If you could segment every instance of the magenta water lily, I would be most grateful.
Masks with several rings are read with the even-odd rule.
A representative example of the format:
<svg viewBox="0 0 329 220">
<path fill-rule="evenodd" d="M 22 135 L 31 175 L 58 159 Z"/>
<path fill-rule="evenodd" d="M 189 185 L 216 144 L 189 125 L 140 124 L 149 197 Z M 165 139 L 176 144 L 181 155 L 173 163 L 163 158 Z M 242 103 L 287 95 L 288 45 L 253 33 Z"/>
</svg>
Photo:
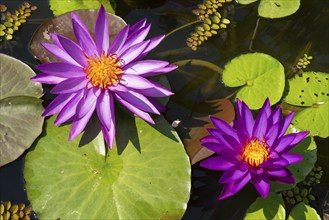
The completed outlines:
<svg viewBox="0 0 329 220">
<path fill-rule="evenodd" d="M 285 134 L 294 115 L 293 111 L 284 118 L 282 118 L 280 106 L 272 112 L 268 98 L 263 105 L 256 119 L 253 118 L 252 113 L 245 103 L 237 99 L 237 120 L 234 121 L 234 128 L 220 119 L 213 117 L 211 119 L 216 128 L 207 129 L 210 135 L 201 139 L 202 145 L 218 154 L 205 160 L 199 164 L 203 167 L 214 170 L 221 170 L 225 171 L 221 177 L 219 182 L 224 184 L 224 188 L 218 198 L 220 200 L 233 195 L 240 190 L 250 181 L 263 198 L 267 197 L 270 189 L 270 180 L 280 183 L 287 184 L 294 184 L 294 179 L 293 175 L 285 166 L 294 164 L 304 159 L 300 155 L 289 152 L 292 148 L 306 137 L 310 133 L 307 131 L 297 133 Z"/>
<path fill-rule="evenodd" d="M 48 116 L 58 113 L 55 123 L 55 126 L 72 120 L 72 126 L 70 131 L 69 140 L 73 139 L 83 131 L 95 110 L 101 123 L 101 128 L 108 146 L 112 148 L 115 135 L 115 116 L 114 101 L 116 100 L 136 115 L 148 122 L 154 124 L 149 113 L 159 114 L 163 107 L 155 98 L 173 95 L 173 93 L 160 85 L 145 78 L 169 72 L 177 68 L 165 61 L 153 60 L 141 60 L 164 39 L 163 35 L 146 40 L 151 25 L 146 23 L 145 19 L 140 21 L 133 26 L 127 25 L 118 33 L 110 44 L 109 39 L 109 29 L 106 13 L 102 5 L 99 11 L 95 27 L 93 39 L 80 18 L 72 12 L 72 25 L 78 44 L 68 38 L 53 33 L 49 34 L 55 44 L 43 43 L 43 47 L 48 51 L 63 61 L 43 64 L 36 66 L 42 72 L 31 80 L 47 84 L 57 84 L 50 92 L 58 95 L 44 111 L 43 116 Z"/>
</svg>

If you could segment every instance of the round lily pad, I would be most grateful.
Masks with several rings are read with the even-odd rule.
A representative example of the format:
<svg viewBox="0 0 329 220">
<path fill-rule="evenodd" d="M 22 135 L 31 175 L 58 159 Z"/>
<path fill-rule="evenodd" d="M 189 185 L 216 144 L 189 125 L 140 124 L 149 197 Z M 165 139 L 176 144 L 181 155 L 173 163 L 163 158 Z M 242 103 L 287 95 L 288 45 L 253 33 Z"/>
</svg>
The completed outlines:
<svg viewBox="0 0 329 220">
<path fill-rule="evenodd" d="M 293 173 L 295 181 L 295 184 L 304 180 L 306 176 L 310 173 L 314 166 L 317 159 L 317 146 L 312 136 L 307 136 L 306 138 L 289 151 L 289 152 L 297 154 L 302 156 L 303 160 L 295 164 L 286 167 Z M 275 182 L 271 182 L 271 191 L 281 191 L 293 188 L 294 186 L 295 185 L 281 184 Z M 292 133 L 300 132 L 299 130 L 294 127 L 295 126 L 290 125 L 287 131 L 287 134 Z"/>
<path fill-rule="evenodd" d="M 32 145 L 33 142 L 42 131 L 43 118 L 41 115 L 43 109 L 40 98 L 43 94 L 41 84 L 30 81 L 31 77 L 35 76 L 35 74 L 31 68 L 22 62 L 16 59 L 0 53 L 0 110 L 0 131 L 0 167 L 15 160 L 28 148 Z"/>
<path fill-rule="evenodd" d="M 300 0 L 261 0 L 258 8 L 258 12 L 259 16 L 267 18 L 280 18 L 288 16 L 294 13 L 299 9 L 300 5 Z"/>
<path fill-rule="evenodd" d="M 136 123 L 117 126 L 117 132 L 123 135 L 116 135 L 116 143 L 106 157 L 98 153 L 98 147 L 95 148 L 95 141 L 78 148 L 80 137 L 70 142 L 66 140 L 69 133 L 69 126 L 53 127 L 55 117 L 51 117 L 46 123 L 45 136 L 39 139 L 34 149 L 27 154 L 24 173 L 26 181 L 27 194 L 39 219 L 170 219 L 180 219 L 185 211 L 189 197 L 190 189 L 190 164 L 183 146 L 175 132 L 163 117 L 157 117 L 155 127 L 138 118 L 134 119 Z M 96 145 L 100 145 L 98 139 Z M 122 121 L 120 117 L 117 122 Z"/>
<path fill-rule="evenodd" d="M 321 219 L 319 215 L 317 213 L 315 209 L 307 205 L 306 205 L 302 202 L 300 203 L 298 203 L 291 211 L 287 219 L 290 220 L 299 220 L 304 219 L 315 220 L 319 220 Z"/>
<path fill-rule="evenodd" d="M 284 202 L 281 195 L 280 195 L 273 193 L 269 193 L 267 197 L 264 199 L 260 197 L 258 197 L 254 203 L 248 208 L 247 213 L 245 217 L 246 220 L 251 219 L 249 220 L 262 219 L 285 219 L 286 211 L 285 212 Z"/>
<path fill-rule="evenodd" d="M 281 98 L 284 90 L 285 82 L 284 68 L 281 63 L 274 58 L 266 54 L 260 53 L 251 53 L 249 54 L 245 54 L 235 58 L 226 65 L 223 74 L 223 82 L 230 87 L 241 87 L 236 96 L 238 98 L 242 100 L 252 109 L 258 109 L 262 107 L 264 100 L 268 97 L 272 105 L 278 102 Z"/>
<path fill-rule="evenodd" d="M 329 101 L 329 74 L 321 72 L 304 72 L 301 77 L 297 75 L 293 78 L 289 80 L 289 90 L 287 96 L 284 98 L 285 102 L 292 105 L 308 107 L 318 103 L 320 104 Z"/>
<path fill-rule="evenodd" d="M 114 10 L 111 5 L 111 1 L 105 0 L 77 0 L 71 1 L 73 0 L 49 0 L 50 9 L 52 10 L 54 15 L 57 16 L 63 14 L 67 12 L 74 11 L 80 9 L 99 9 L 101 5 L 102 4 L 105 8 L 107 12 L 112 13 L 114 14 Z"/>
</svg>

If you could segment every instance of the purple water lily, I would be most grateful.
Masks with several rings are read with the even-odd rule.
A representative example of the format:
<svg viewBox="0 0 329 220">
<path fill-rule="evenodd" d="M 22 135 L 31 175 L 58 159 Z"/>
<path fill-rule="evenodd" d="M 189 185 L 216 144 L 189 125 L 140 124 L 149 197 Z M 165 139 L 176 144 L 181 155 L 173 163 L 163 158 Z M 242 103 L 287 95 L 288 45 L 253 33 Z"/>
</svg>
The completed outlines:
<svg viewBox="0 0 329 220">
<path fill-rule="evenodd" d="M 218 182 L 225 184 L 221 193 L 218 197 L 219 200 L 232 196 L 240 190 L 250 181 L 263 198 L 267 197 L 270 189 L 270 180 L 273 181 L 286 184 L 294 184 L 294 179 L 293 175 L 285 166 L 297 163 L 303 159 L 300 155 L 288 152 L 308 135 L 308 131 L 284 135 L 295 113 L 292 113 L 282 119 L 280 106 L 273 112 L 271 112 L 270 103 L 267 98 L 255 121 L 250 110 L 244 102 L 237 100 L 237 120 L 234 121 L 234 128 L 220 119 L 213 117 L 211 119 L 216 128 L 207 129 L 210 135 L 201 139 L 202 145 L 218 154 L 205 160 L 199 164 L 203 167 L 214 170 L 221 170 L 225 171 Z"/>
<path fill-rule="evenodd" d="M 119 32 L 110 45 L 108 22 L 105 10 L 101 5 L 95 27 L 94 40 L 79 17 L 72 12 L 72 25 L 78 44 L 67 38 L 53 33 L 49 34 L 55 44 L 42 43 L 43 47 L 48 51 L 63 61 L 43 64 L 36 66 L 42 72 L 31 80 L 47 84 L 58 84 L 50 91 L 55 94 L 59 94 L 45 110 L 42 116 L 48 116 L 58 113 L 55 123 L 56 126 L 69 121 L 73 121 L 69 136 L 69 140 L 73 139 L 83 131 L 95 110 L 101 123 L 101 128 L 108 146 L 112 148 L 115 135 L 115 123 L 114 100 L 116 100 L 132 112 L 149 123 L 155 124 L 149 113 L 160 114 L 158 109 L 163 109 L 162 105 L 157 102 L 156 97 L 163 97 L 172 95 L 173 93 L 160 85 L 145 78 L 169 72 L 177 68 L 165 61 L 153 60 L 141 60 L 164 39 L 164 35 L 145 40 L 152 25 L 146 23 L 145 19 L 140 21 L 133 26 L 127 25 Z"/>
</svg>

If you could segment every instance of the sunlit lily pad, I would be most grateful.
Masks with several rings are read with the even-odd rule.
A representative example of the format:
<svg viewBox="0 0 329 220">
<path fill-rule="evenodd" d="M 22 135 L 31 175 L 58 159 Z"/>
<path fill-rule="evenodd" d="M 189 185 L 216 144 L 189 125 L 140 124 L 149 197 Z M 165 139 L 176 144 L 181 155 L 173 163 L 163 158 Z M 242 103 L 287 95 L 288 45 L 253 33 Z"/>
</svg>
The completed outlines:
<svg viewBox="0 0 329 220">
<path fill-rule="evenodd" d="M 300 5 L 300 0 L 260 0 L 258 11 L 259 16 L 267 18 L 279 18 L 288 16 L 294 13 L 299 9 Z M 243 4 L 249 4 L 254 2 L 258 0 L 239 0 L 238 3 Z"/>
<path fill-rule="evenodd" d="M 262 219 L 274 219 L 278 220 L 281 219 L 285 219 L 286 211 L 285 212 L 284 202 L 281 195 L 278 195 L 274 193 L 269 193 L 267 197 L 264 199 L 260 197 L 258 197 L 254 203 L 248 208 L 247 213 L 245 217 L 246 220 L 251 219 L 249 220 Z"/>
<path fill-rule="evenodd" d="M 312 136 L 307 136 L 306 138 L 297 145 L 291 150 L 289 152 L 298 154 L 299 155 L 303 156 L 303 160 L 295 164 L 291 165 L 287 167 L 293 174 L 295 179 L 295 184 L 304 180 L 306 176 L 310 173 L 314 166 L 317 159 L 317 146 Z M 293 185 L 281 184 L 272 181 L 271 186 L 271 191 L 281 191 L 293 188 L 294 187 Z M 288 133 L 301 132 L 294 127 L 295 126 L 290 125 L 289 129 L 288 127 L 287 133 Z"/>
<path fill-rule="evenodd" d="M 281 98 L 284 90 L 285 82 L 284 68 L 280 62 L 274 58 L 266 54 L 260 53 L 253 53 L 249 54 L 245 54 L 235 58 L 226 65 L 223 74 L 223 82 L 230 87 L 241 87 L 236 96 L 238 98 L 242 100 L 252 109 L 258 109 L 262 107 L 264 100 L 268 97 L 272 105 L 278 102 Z"/>
<path fill-rule="evenodd" d="M 24 173 L 26 181 L 27 194 L 39 219 L 170 219 L 180 219 L 185 211 L 190 191 L 190 164 L 184 148 L 177 135 L 163 117 L 157 117 L 155 126 L 150 125 L 138 118 L 135 119 L 136 124 L 132 123 L 117 124 L 117 132 L 116 143 L 109 153 L 109 157 L 105 157 L 95 151 L 95 141 L 79 148 L 79 138 L 68 143 L 69 126 L 53 127 L 54 116 L 46 122 L 45 136 L 40 139 L 33 150 L 27 154 Z M 124 121 L 128 118 L 119 118 L 117 122 Z"/>
<path fill-rule="evenodd" d="M 42 95 L 42 89 L 41 84 L 30 81 L 31 77 L 35 76 L 35 74 L 31 68 L 22 62 L 16 59 L 0 53 L 0 110 L 0 116 L 0 167 L 15 160 L 28 148 L 29 148 L 38 135 L 41 133 L 43 121 L 44 120 L 41 114 L 43 109 L 40 98 Z"/>
<path fill-rule="evenodd" d="M 293 79 L 289 80 L 289 90 L 287 95 L 285 98 L 285 102 L 292 105 L 298 106 L 302 106 L 307 107 L 296 114 L 295 118 L 294 118 L 292 123 L 298 128 L 304 130 L 309 130 L 313 136 L 328 137 L 329 135 L 329 74 L 320 72 L 306 72 L 301 76 L 295 76 Z"/>
<path fill-rule="evenodd" d="M 46 51 L 41 45 L 41 43 L 53 43 L 49 35 L 49 33 L 53 32 L 57 34 L 62 35 L 76 41 L 73 31 L 70 13 L 66 13 L 43 23 L 35 32 L 31 40 L 29 45 L 31 53 L 38 59 L 43 63 L 48 62 L 61 62 L 56 57 Z M 76 14 L 79 15 L 86 27 L 93 36 L 98 10 L 82 10 L 84 9 L 75 11 Z M 125 21 L 121 18 L 113 14 L 107 13 L 108 20 L 109 24 L 110 40 L 112 40 L 119 31 L 126 25 Z"/>
<path fill-rule="evenodd" d="M 67 12 L 73 11 L 81 9 L 99 9 L 101 5 L 102 4 L 105 8 L 107 12 L 115 14 L 114 13 L 114 9 L 113 9 L 109 0 L 73 0 L 75 1 L 69 0 L 49 0 L 50 9 L 52 10 L 54 15 L 57 16 L 61 15 Z"/>
<path fill-rule="evenodd" d="M 287 219 L 290 220 L 319 220 L 321 219 L 319 215 L 317 213 L 315 209 L 301 202 L 302 203 L 297 204 L 291 211 Z"/>
</svg>

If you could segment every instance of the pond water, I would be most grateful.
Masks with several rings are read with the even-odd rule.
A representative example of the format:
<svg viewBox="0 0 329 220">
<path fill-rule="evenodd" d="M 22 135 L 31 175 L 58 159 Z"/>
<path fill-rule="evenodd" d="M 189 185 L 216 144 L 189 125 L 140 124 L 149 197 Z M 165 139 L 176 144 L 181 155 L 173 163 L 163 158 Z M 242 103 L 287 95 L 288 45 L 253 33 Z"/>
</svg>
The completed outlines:
<svg viewBox="0 0 329 220">
<path fill-rule="evenodd" d="M 314 57 L 311 64 L 311 70 L 322 72 L 329 72 L 329 31 L 327 27 L 329 20 L 329 4 L 327 0 L 310 1 L 301 0 L 301 6 L 297 12 L 290 16 L 283 18 L 274 19 L 258 18 L 257 3 L 246 5 L 234 4 L 228 11 L 232 25 L 220 36 L 214 36 L 204 43 L 195 51 L 186 46 L 186 39 L 194 29 L 193 24 L 178 30 L 169 35 L 149 56 L 155 59 L 161 59 L 174 63 L 179 61 L 193 59 L 206 61 L 214 64 L 221 68 L 230 60 L 239 55 L 251 52 L 260 52 L 268 54 L 276 58 L 288 69 L 295 65 L 296 58 L 306 53 Z M 172 90 L 175 94 L 168 103 L 165 116 L 169 123 L 179 119 L 180 124 L 175 128 L 182 139 L 187 139 L 191 128 L 199 126 L 201 122 L 192 116 L 206 116 L 209 112 L 209 107 L 202 104 L 209 100 L 217 100 L 231 95 L 236 90 L 226 87 L 221 81 L 221 75 L 208 67 L 198 65 L 188 64 L 174 72 L 167 74 Z M 235 196 L 223 201 L 215 200 L 222 188 L 218 185 L 218 179 L 222 173 L 203 169 L 197 163 L 192 166 L 192 192 L 188 207 L 183 219 L 242 219 L 249 205 L 254 201 L 258 195 L 250 184 Z M 134 23 L 145 17 L 152 23 L 150 37 L 168 33 L 186 24 L 196 20 L 191 11 L 196 8 L 200 1 L 188 0 L 133 1 L 126 0 L 117 2 L 116 14 L 121 17 L 128 23 Z M 47 1 L 32 0 L 28 2 L 38 7 L 24 25 L 14 35 L 14 39 L 10 41 L 0 42 L 0 52 L 15 57 L 33 67 L 39 63 L 29 51 L 28 46 L 33 33 L 40 24 L 53 17 Z M 23 171 L 25 154 L 15 161 L 0 168 L 0 200 L 16 203 L 29 203 L 24 187 Z M 317 138 L 318 150 L 318 159 L 317 164 L 327 171 L 322 178 L 321 184 L 316 187 L 317 201 L 312 203 L 319 213 L 323 213 L 325 200 L 328 202 L 329 168 L 329 147 L 328 139 Z M 12 0 L 0 1 L 7 6 L 9 12 L 14 10 L 24 1 Z M 254 37 L 252 45 L 250 40 Z M 326 213 L 329 214 L 328 206 Z M 255 32 L 257 22 L 258 26 Z"/>
</svg>

